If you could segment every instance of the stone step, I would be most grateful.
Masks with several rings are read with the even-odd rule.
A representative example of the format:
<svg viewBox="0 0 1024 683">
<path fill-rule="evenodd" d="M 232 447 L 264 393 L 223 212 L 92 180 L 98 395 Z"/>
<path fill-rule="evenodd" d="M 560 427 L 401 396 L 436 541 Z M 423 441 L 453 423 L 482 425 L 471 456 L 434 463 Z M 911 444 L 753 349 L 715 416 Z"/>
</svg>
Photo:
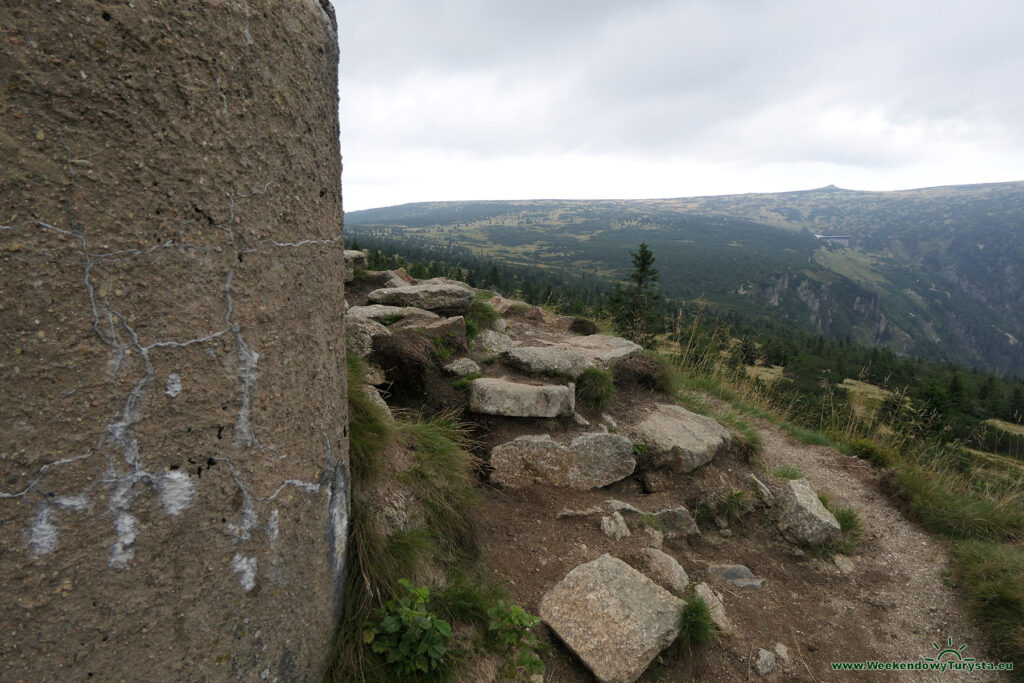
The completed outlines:
<svg viewBox="0 0 1024 683">
<path fill-rule="evenodd" d="M 471 412 L 500 416 L 517 417 L 537 417 L 548 418 L 573 415 L 575 408 L 575 386 L 553 385 L 531 385 L 512 382 L 504 379 L 488 378 L 474 379 L 470 386 L 470 397 L 469 408 Z"/>
</svg>

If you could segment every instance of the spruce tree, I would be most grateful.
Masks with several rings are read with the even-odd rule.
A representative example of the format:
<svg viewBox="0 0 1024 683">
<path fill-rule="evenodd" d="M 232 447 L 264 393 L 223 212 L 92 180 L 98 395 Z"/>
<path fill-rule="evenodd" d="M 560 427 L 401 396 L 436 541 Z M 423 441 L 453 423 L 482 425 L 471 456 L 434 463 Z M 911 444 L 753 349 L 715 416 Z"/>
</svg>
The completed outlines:
<svg viewBox="0 0 1024 683">
<path fill-rule="evenodd" d="M 647 348 L 653 347 L 658 322 L 657 315 L 660 298 L 655 287 L 660 274 L 654 267 L 655 256 L 645 243 L 641 243 L 637 253 L 631 252 L 633 268 L 624 284 L 617 285 L 611 303 L 614 324 L 617 331 L 625 337 Z"/>
</svg>

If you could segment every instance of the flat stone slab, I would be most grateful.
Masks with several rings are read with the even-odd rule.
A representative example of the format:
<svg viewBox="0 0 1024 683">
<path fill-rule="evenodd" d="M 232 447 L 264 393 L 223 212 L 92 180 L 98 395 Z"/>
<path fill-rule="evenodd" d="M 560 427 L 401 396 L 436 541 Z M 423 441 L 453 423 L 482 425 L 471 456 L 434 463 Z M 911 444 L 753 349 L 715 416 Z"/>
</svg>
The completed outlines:
<svg viewBox="0 0 1024 683">
<path fill-rule="evenodd" d="M 751 588 L 759 591 L 763 586 L 766 580 L 756 578 L 749 568 L 742 565 L 729 564 L 725 565 L 712 565 L 708 566 L 709 573 L 714 577 L 730 585 L 741 588 Z"/>
<path fill-rule="evenodd" d="M 532 373 L 552 375 L 562 375 L 575 378 L 582 374 L 587 368 L 593 365 L 586 355 L 573 349 L 554 346 L 540 347 L 528 347 L 520 346 L 504 352 L 501 356 L 502 361 L 513 367 Z"/>
<path fill-rule="evenodd" d="M 563 347 L 578 351 L 595 363 L 606 366 L 618 360 L 631 357 L 642 352 L 643 348 L 639 345 L 625 339 L 609 335 L 596 334 L 571 338 L 557 345 Z"/>
<path fill-rule="evenodd" d="M 573 415 L 575 408 L 575 396 L 573 387 L 561 385 L 530 385 L 514 383 L 504 379 L 486 378 L 478 378 L 471 383 L 469 408 L 471 412 L 510 417 L 542 417 L 547 418 Z"/>
<path fill-rule="evenodd" d="M 440 317 L 436 313 L 412 306 L 393 306 L 377 304 L 351 307 L 346 312 L 346 319 L 353 317 L 367 318 L 382 324 L 390 324 L 396 321 L 411 318 L 417 318 L 425 320 L 434 320 Z"/>
<path fill-rule="evenodd" d="M 490 463 L 494 469 L 491 475 L 492 481 L 506 487 L 517 488 L 536 483 L 540 483 L 577 489 L 594 489 L 619 481 L 632 473 L 635 467 L 631 441 L 618 435 L 600 432 L 578 436 L 567 446 L 556 443 L 549 435 L 523 436 L 495 447 L 490 453 Z"/>
<path fill-rule="evenodd" d="M 413 285 L 373 290 L 368 296 L 369 303 L 399 306 L 411 306 L 452 315 L 465 314 L 470 310 L 475 298 L 474 292 L 470 289 L 450 284 L 437 284 L 433 285 Z"/>
<path fill-rule="evenodd" d="M 656 468 L 668 467 L 677 472 L 689 472 L 709 462 L 720 452 L 727 448 L 731 441 L 731 436 L 725 428 L 712 418 L 696 414 L 677 405 L 658 404 L 649 416 L 631 430 L 636 441 L 645 443 L 651 455 L 651 465 Z"/>
<path fill-rule="evenodd" d="M 631 683 L 639 678 L 658 654 L 675 640 L 678 633 L 678 621 L 683 602 L 622 561 L 605 554 L 572 570 L 540 600 L 539 614 L 567 646 L 574 651 L 600 682 L 612 683 Z"/>
<path fill-rule="evenodd" d="M 806 479 L 788 480 L 785 490 L 783 513 L 777 526 L 788 541 L 799 545 L 816 546 L 839 540 L 841 533 L 840 524 L 832 514 L 826 509 L 810 486 Z"/>
</svg>

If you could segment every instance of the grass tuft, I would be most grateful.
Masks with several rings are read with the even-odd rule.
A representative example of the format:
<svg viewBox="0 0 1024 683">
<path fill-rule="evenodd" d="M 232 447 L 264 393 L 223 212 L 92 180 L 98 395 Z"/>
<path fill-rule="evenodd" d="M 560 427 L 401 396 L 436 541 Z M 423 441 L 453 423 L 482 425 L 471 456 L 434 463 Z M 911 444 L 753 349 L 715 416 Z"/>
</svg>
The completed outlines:
<svg viewBox="0 0 1024 683">
<path fill-rule="evenodd" d="M 785 465 L 774 470 L 773 475 L 779 478 L 787 480 L 796 480 L 804 477 L 804 473 L 797 467 L 790 465 Z"/>
<path fill-rule="evenodd" d="M 610 404 L 616 393 L 613 381 L 612 372 L 591 367 L 586 369 L 577 380 L 575 389 L 576 399 L 594 410 L 602 410 Z"/>
<path fill-rule="evenodd" d="M 675 642 L 684 648 L 691 650 L 708 646 L 715 640 L 715 624 L 712 618 L 710 608 L 702 597 L 694 597 L 688 601 L 681 612 L 678 624 L 679 628 L 679 634 Z"/>
<path fill-rule="evenodd" d="M 1018 680 L 1024 679 L 1018 667 L 1024 665 L 1024 549 L 1019 545 L 1004 545 L 988 541 L 963 541 L 952 546 L 956 578 L 966 597 L 968 608 L 978 621 L 987 636 L 992 655 L 999 660 L 1015 662 L 1015 674 Z"/>
</svg>

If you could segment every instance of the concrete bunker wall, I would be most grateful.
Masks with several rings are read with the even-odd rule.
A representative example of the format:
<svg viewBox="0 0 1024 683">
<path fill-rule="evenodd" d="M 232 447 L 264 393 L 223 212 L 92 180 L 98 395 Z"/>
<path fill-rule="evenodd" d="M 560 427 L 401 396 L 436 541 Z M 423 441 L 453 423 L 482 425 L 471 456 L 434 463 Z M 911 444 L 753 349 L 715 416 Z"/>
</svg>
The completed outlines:
<svg viewBox="0 0 1024 683">
<path fill-rule="evenodd" d="M 0 8 L 0 443 L 0 625 L 0 679 L 50 680 L 95 676 L 97 680 L 307 680 L 319 676 L 332 634 L 347 525 L 347 427 L 344 368 L 340 162 L 338 145 L 336 25 L 329 4 L 308 0 L 197 0 L 178 2 L 13 1 Z"/>
</svg>

